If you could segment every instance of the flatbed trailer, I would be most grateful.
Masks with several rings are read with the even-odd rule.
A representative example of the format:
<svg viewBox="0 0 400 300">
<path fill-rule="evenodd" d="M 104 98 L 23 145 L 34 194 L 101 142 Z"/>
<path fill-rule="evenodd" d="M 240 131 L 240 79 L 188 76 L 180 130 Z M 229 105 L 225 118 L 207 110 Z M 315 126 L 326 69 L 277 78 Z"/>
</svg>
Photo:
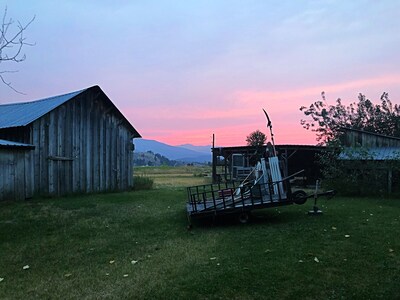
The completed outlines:
<svg viewBox="0 0 400 300">
<path fill-rule="evenodd" d="M 255 209 L 267 208 L 295 204 L 293 203 L 302 204 L 310 197 L 305 192 L 300 190 L 293 192 L 291 191 L 289 178 L 281 181 L 266 183 L 259 183 L 252 185 L 235 182 L 203 185 L 190 187 L 187 188 L 188 200 L 186 207 L 189 224 L 191 224 L 192 218 L 211 216 L 215 216 L 227 214 L 237 214 L 240 222 L 247 223 L 249 212 Z"/>
<path fill-rule="evenodd" d="M 237 215 L 240 223 L 247 223 L 251 210 L 260 209 L 297 204 L 302 205 L 310 198 L 316 198 L 320 196 L 330 196 L 334 195 L 335 191 L 330 191 L 319 193 L 308 194 L 302 190 L 291 191 L 289 178 L 280 181 L 267 183 L 258 183 L 254 185 L 245 185 L 235 182 L 203 185 L 187 187 L 188 201 L 186 206 L 189 225 L 191 228 L 192 218 L 210 217 L 214 217 L 222 215 L 233 214 Z"/>
</svg>

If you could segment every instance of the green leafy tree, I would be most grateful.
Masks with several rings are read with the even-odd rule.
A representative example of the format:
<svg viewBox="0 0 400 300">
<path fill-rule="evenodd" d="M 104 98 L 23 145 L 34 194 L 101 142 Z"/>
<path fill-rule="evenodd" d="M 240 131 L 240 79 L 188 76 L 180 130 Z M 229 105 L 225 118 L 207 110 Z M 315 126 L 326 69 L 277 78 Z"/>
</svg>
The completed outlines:
<svg viewBox="0 0 400 300">
<path fill-rule="evenodd" d="M 400 137 L 400 106 L 396 104 L 394 106 L 389 98 L 388 93 L 383 93 L 378 104 L 374 104 L 371 100 L 367 99 L 365 95 L 359 93 L 358 101 L 346 106 L 342 103 L 341 98 L 337 99 L 335 105 L 328 105 L 325 97 L 325 93 L 321 92 L 322 100 L 315 101 L 308 107 L 303 106 L 299 109 L 305 114 L 306 118 L 301 120 L 301 125 L 306 129 L 316 132 L 318 142 L 322 144 L 326 144 L 338 138 L 341 132 L 340 129 L 343 127 L 362 130 L 398 137 Z"/>
<path fill-rule="evenodd" d="M 266 135 L 259 130 L 256 130 L 248 135 L 246 139 L 247 145 L 250 146 L 261 146 L 265 145 L 266 141 Z"/>
</svg>

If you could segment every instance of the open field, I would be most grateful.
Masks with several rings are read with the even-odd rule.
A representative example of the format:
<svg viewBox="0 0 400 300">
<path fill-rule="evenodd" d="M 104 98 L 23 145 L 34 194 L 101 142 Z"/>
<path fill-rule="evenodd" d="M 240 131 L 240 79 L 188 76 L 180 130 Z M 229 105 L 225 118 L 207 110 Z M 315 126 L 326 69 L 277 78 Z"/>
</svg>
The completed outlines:
<svg viewBox="0 0 400 300">
<path fill-rule="evenodd" d="M 255 211 L 250 224 L 240 225 L 232 218 L 219 219 L 214 225 L 210 222 L 196 222 L 192 231 L 186 231 L 185 188 L 159 188 L 154 190 L 127 193 L 94 195 L 56 199 L 37 199 L 29 202 L 0 203 L 0 299 L 47 299 L 51 298 L 82 299 L 398 299 L 400 292 L 400 201 L 396 199 L 354 198 L 335 198 L 330 201 L 320 199 L 320 206 L 324 211 L 323 216 L 311 217 L 306 214 L 313 204 L 309 202 L 302 206 L 292 206 Z"/>
<path fill-rule="evenodd" d="M 154 180 L 154 188 L 172 188 L 206 184 L 211 183 L 211 166 L 195 166 L 173 167 L 164 166 L 162 167 L 135 167 L 134 171 L 136 176 L 143 176 L 151 178 Z"/>
</svg>

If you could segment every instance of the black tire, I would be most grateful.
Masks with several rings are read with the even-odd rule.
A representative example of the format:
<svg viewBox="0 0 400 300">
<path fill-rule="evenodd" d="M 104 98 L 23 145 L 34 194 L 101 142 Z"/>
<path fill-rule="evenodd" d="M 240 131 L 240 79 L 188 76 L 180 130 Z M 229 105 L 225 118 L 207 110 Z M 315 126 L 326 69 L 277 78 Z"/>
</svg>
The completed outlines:
<svg viewBox="0 0 400 300">
<path fill-rule="evenodd" d="M 249 213 L 245 212 L 241 212 L 238 216 L 238 220 L 241 224 L 245 224 L 248 223 L 249 219 Z"/>
<path fill-rule="evenodd" d="M 293 192 L 292 197 L 294 203 L 298 205 L 302 205 L 306 203 L 307 199 L 307 195 L 306 192 L 302 191 L 303 190 L 300 190 Z"/>
</svg>

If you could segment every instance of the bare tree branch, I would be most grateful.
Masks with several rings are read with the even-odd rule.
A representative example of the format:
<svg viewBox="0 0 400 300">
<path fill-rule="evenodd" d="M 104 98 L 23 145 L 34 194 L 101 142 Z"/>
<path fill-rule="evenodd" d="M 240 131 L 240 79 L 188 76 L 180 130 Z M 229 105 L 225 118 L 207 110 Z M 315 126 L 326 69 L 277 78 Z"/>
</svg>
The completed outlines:
<svg viewBox="0 0 400 300">
<path fill-rule="evenodd" d="M 18 63 L 22 62 L 26 59 L 26 55 L 21 52 L 25 46 L 33 46 L 34 44 L 27 42 L 24 34 L 26 30 L 31 24 L 35 20 L 35 16 L 27 23 L 23 26 L 18 20 L 16 26 L 14 26 L 15 22 L 12 18 L 7 18 L 7 7 L 6 7 L 3 15 L 2 22 L 0 28 L 0 79 L 2 83 L 3 83 L 11 89 L 18 93 L 24 94 L 23 93 L 15 89 L 10 81 L 6 80 L 3 74 L 8 73 L 14 73 L 18 71 L 10 70 L 4 70 L 4 63 Z"/>
</svg>

